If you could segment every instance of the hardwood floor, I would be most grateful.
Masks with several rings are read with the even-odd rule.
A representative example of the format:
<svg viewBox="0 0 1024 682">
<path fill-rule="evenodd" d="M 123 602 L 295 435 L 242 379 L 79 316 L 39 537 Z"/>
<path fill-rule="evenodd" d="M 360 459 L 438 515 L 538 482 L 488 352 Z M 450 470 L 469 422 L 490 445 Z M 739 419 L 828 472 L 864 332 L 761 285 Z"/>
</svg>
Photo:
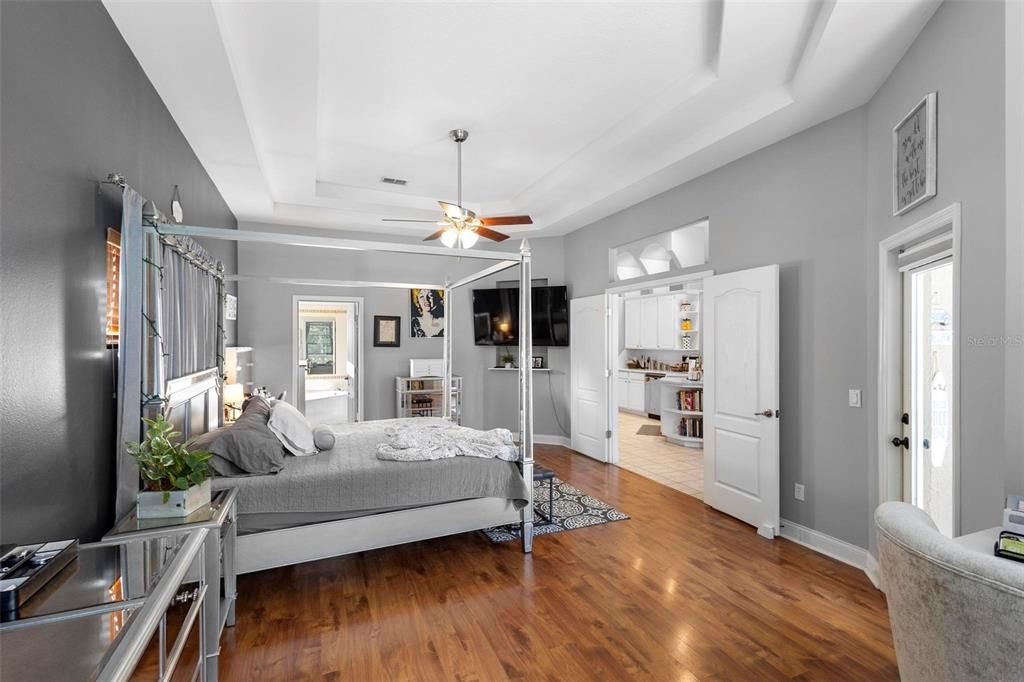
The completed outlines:
<svg viewBox="0 0 1024 682">
<path fill-rule="evenodd" d="M 228 680 L 597 680 L 898 679 L 884 598 L 859 571 L 783 539 L 764 541 L 750 528 L 705 506 L 701 501 L 626 470 L 595 462 L 562 447 L 539 446 L 537 460 L 566 480 L 629 513 L 633 519 L 537 538 L 532 556 L 522 554 L 519 543 L 491 544 L 481 533 L 472 533 L 241 576 L 236 627 L 225 632 L 221 657 L 221 676 Z"/>
</svg>

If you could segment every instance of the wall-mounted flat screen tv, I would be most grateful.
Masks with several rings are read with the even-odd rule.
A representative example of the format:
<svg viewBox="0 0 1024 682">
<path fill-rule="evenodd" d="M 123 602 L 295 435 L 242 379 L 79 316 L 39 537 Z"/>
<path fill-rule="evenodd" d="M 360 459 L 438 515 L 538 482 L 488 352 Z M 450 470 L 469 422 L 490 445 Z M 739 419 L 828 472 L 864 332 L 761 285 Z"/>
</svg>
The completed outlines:
<svg viewBox="0 0 1024 682">
<path fill-rule="evenodd" d="M 473 291 L 473 312 L 475 345 L 517 345 L 519 337 L 519 288 L 497 288 L 493 289 L 478 289 Z M 569 346 L 569 317 L 567 291 L 567 286 L 541 286 L 532 288 L 532 337 L 534 346 Z"/>
</svg>

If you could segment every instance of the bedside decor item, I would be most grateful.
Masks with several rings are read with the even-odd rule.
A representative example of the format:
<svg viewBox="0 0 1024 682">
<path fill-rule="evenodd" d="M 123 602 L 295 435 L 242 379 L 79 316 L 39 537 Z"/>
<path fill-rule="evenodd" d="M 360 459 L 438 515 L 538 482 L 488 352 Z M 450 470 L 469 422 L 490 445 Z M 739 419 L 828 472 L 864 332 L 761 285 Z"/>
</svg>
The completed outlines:
<svg viewBox="0 0 1024 682">
<path fill-rule="evenodd" d="M 500 361 L 505 368 L 509 369 L 514 368 L 515 359 L 515 355 L 511 353 L 507 348 L 500 358 Z"/>
<path fill-rule="evenodd" d="M 411 294 L 411 338 L 432 338 L 444 336 L 445 316 L 444 290 L 414 288 L 410 290 Z"/>
<path fill-rule="evenodd" d="M 544 356 L 532 356 L 532 368 L 537 369 L 544 369 Z"/>
<path fill-rule="evenodd" d="M 689 318 L 684 318 L 681 322 L 681 329 L 684 331 L 692 331 L 692 320 Z"/>
<path fill-rule="evenodd" d="M 937 92 L 932 92 L 925 96 L 893 129 L 893 215 L 901 215 L 936 195 L 936 138 L 936 114 Z"/>
<path fill-rule="evenodd" d="M 224 315 L 226 320 L 237 320 L 237 297 L 231 294 L 225 294 L 224 307 Z"/>
<path fill-rule="evenodd" d="M 400 347 L 400 336 L 401 318 L 398 316 L 374 316 L 374 328 L 373 343 L 374 347 Z"/>
<path fill-rule="evenodd" d="M 241 412 L 245 397 L 243 384 L 238 383 L 225 383 L 223 389 L 223 401 L 225 409 L 225 419 L 232 422 Z"/>
<path fill-rule="evenodd" d="M 171 211 L 174 222 L 180 224 L 183 222 L 183 207 L 181 201 L 178 185 L 175 185 L 172 196 L 171 205 Z"/>
<path fill-rule="evenodd" d="M 137 462 L 146 490 L 138 492 L 137 498 L 139 518 L 163 518 L 187 516 L 201 507 L 210 503 L 211 495 L 206 461 L 213 455 L 200 450 L 188 452 L 192 442 L 174 443 L 174 439 L 180 435 L 162 414 L 155 419 L 143 419 L 148 427 L 143 441 L 126 443 L 127 451 Z"/>
</svg>

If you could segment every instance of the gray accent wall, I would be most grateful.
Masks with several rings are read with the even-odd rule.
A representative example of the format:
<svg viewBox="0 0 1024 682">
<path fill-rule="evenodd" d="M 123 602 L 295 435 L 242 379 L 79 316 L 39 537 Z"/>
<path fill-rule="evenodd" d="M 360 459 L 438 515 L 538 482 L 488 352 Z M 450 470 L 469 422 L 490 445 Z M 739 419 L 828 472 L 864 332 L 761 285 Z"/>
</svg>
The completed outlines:
<svg viewBox="0 0 1024 682">
<path fill-rule="evenodd" d="M 1005 176 L 1005 10 L 1003 3 L 947 1 L 938 10 L 866 108 L 868 137 L 867 238 L 869 269 L 866 283 L 871 315 L 865 321 L 871 330 L 877 325 L 877 247 L 883 239 L 958 201 L 962 206 L 961 301 L 961 532 L 966 533 L 1000 524 L 1006 481 L 1016 478 L 1007 469 L 1006 451 L 1022 459 L 1021 443 L 1007 444 L 1004 436 L 1005 353 L 1012 350 L 1001 340 L 1006 330 L 1005 293 L 1006 193 Z M 937 91 L 937 196 L 899 217 L 892 217 L 891 180 L 891 129 L 927 92 Z M 871 433 L 876 434 L 877 346 L 869 342 L 867 373 Z M 872 457 L 869 484 L 873 510 L 877 496 L 877 458 Z"/>
<path fill-rule="evenodd" d="M 410 358 L 441 358 L 442 339 L 410 338 L 410 295 L 408 289 L 299 287 L 256 280 L 239 281 L 239 345 L 253 346 L 253 380 L 275 392 L 292 391 L 293 356 L 292 309 L 294 295 L 362 297 L 365 305 L 364 325 L 360 336 L 364 354 L 364 420 L 395 417 L 395 377 L 408 375 Z M 415 255 L 273 246 L 242 242 L 239 246 L 239 275 L 251 276 L 364 281 L 445 282 L 483 269 L 494 262 Z M 479 428 L 506 427 L 516 431 L 518 416 L 516 373 L 490 371 L 497 359 L 495 348 L 473 345 L 471 289 L 494 287 L 498 281 L 519 280 L 518 266 L 458 290 L 448 305 L 454 316 L 454 369 L 464 380 L 463 424 Z M 568 397 L 569 348 L 549 348 L 547 353 L 552 372 L 535 373 L 535 433 L 568 438 Z M 553 285 L 563 283 L 562 238 L 532 240 L 533 275 Z M 401 316 L 401 347 L 376 349 L 372 344 L 374 315 Z M 304 229 L 242 222 L 240 230 L 283 231 L 385 241 L 409 241 L 399 237 L 335 232 L 310 228 Z M 517 257 L 520 239 L 510 239 L 501 245 L 481 244 L 478 248 L 509 250 L 511 258 Z"/>
<path fill-rule="evenodd" d="M 566 236 L 566 275 L 576 298 L 602 292 L 607 285 L 607 249 L 710 216 L 710 265 L 718 274 L 776 263 L 780 264 L 781 382 L 781 476 L 783 517 L 861 546 L 867 545 L 868 497 L 863 483 L 868 478 L 866 409 L 847 408 L 847 388 L 868 389 L 864 384 L 867 339 L 864 279 L 868 265 L 864 250 L 865 144 L 865 113 L 859 109 L 824 123 Z M 806 502 L 795 501 L 792 490 L 796 481 L 806 485 Z"/>
<path fill-rule="evenodd" d="M 607 248 L 710 216 L 710 264 L 718 274 L 771 263 L 781 264 L 781 493 L 782 517 L 862 547 L 874 546 L 872 515 L 878 499 L 877 360 L 877 249 L 880 240 L 955 202 L 962 202 L 962 420 L 961 529 L 964 533 L 999 524 L 1003 496 L 1020 477 L 1021 443 L 1008 442 L 1004 425 L 1004 370 L 1010 349 L 1000 339 L 1008 327 L 1004 297 L 1008 287 L 1004 251 L 1007 238 L 1006 205 L 1004 63 L 1004 3 L 978 3 L 949 0 L 940 7 L 888 79 L 867 104 L 566 236 L 566 278 L 577 297 L 601 292 L 607 284 Z M 926 93 L 938 90 L 938 196 L 902 216 L 892 217 L 892 128 Z M 863 409 L 847 408 L 848 388 L 861 388 Z M 793 499 L 795 482 L 806 484 L 806 502 Z"/>
<path fill-rule="evenodd" d="M 0 411 L 0 533 L 3 543 L 73 537 L 96 539 L 113 524 L 114 468 L 114 354 L 104 346 L 105 228 L 120 226 L 120 191 L 96 183 L 110 171 L 123 172 L 131 184 L 168 213 L 173 186 L 178 183 L 189 222 L 233 229 L 235 220 L 100 2 L 5 2 L 0 3 L 2 82 L 0 167 L 0 325 L 2 333 Z M 209 248 L 232 270 L 236 267 L 234 244 L 216 244 Z"/>
</svg>

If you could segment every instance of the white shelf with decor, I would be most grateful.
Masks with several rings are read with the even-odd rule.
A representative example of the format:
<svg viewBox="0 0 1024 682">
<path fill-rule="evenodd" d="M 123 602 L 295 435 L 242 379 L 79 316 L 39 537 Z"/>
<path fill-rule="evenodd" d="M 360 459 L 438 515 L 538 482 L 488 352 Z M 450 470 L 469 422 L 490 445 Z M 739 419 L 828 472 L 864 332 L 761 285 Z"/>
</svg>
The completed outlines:
<svg viewBox="0 0 1024 682">
<path fill-rule="evenodd" d="M 442 377 L 396 377 L 396 414 L 398 418 L 417 417 L 441 417 L 443 408 Z M 463 381 L 461 376 L 452 376 L 452 402 L 455 422 L 461 424 Z"/>
</svg>

